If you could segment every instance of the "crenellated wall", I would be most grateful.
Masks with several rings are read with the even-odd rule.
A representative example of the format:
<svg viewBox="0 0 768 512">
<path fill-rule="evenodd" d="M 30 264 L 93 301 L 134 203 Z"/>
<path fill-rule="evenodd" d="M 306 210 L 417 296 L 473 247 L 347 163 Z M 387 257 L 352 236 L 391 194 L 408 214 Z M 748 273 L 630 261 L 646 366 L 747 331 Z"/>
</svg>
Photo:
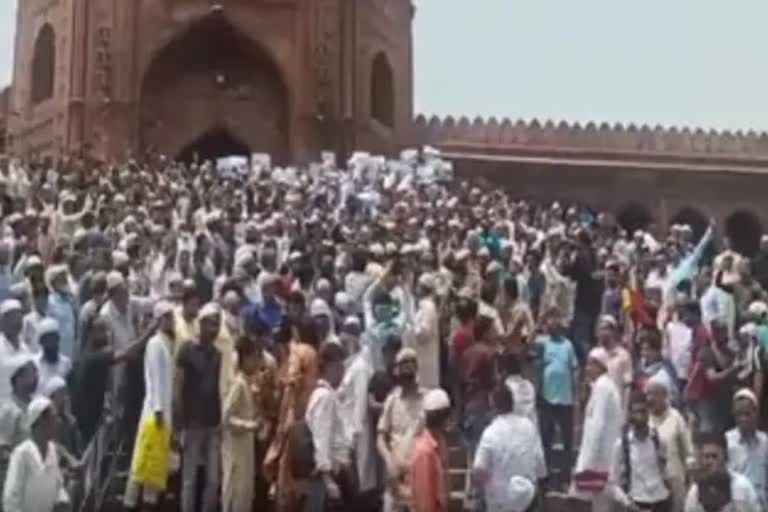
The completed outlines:
<svg viewBox="0 0 768 512">
<path fill-rule="evenodd" d="M 604 156 L 613 155 L 640 156 L 653 159 L 700 159 L 723 158 L 736 161 L 762 159 L 768 160 L 768 132 L 735 132 L 671 127 L 671 128 L 601 123 L 597 124 L 592 122 L 585 124 L 534 120 L 529 121 L 478 117 L 472 120 L 466 117 L 455 118 L 451 116 L 443 118 L 420 115 L 413 120 L 411 141 L 442 147 L 463 148 L 495 152 L 516 149 L 540 150 L 591 154 Z"/>
</svg>

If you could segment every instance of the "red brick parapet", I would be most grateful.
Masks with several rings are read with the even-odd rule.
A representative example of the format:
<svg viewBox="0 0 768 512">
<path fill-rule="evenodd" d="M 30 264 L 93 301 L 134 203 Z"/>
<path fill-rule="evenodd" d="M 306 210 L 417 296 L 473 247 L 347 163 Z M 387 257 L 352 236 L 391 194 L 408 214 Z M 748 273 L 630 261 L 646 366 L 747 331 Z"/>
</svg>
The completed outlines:
<svg viewBox="0 0 768 512">
<path fill-rule="evenodd" d="M 565 154 L 576 157 L 635 158 L 654 160 L 672 160 L 701 161 L 708 160 L 731 161 L 736 165 L 764 160 L 768 165 L 768 132 L 737 132 L 682 128 L 670 128 L 615 124 L 604 123 L 599 125 L 592 122 L 586 124 L 532 120 L 488 119 L 476 118 L 472 121 L 466 117 L 456 118 L 419 115 L 414 119 L 411 138 L 415 142 L 432 145 L 448 150 L 494 154 L 520 153 L 543 154 Z"/>
</svg>

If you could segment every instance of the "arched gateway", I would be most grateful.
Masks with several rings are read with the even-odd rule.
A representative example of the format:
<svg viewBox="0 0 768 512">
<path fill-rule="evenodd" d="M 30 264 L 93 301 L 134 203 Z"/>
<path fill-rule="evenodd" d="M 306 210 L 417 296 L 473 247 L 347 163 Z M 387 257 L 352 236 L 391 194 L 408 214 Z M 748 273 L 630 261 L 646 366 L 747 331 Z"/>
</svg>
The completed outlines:
<svg viewBox="0 0 768 512">
<path fill-rule="evenodd" d="M 197 152 L 201 158 L 206 158 L 251 152 L 269 153 L 278 161 L 288 157 L 288 93 L 278 69 L 268 54 L 253 40 L 242 33 L 220 13 L 212 13 L 194 23 L 158 52 L 149 67 L 143 81 L 141 92 L 141 141 L 144 149 L 160 148 L 170 156 L 188 159 Z"/>
</svg>

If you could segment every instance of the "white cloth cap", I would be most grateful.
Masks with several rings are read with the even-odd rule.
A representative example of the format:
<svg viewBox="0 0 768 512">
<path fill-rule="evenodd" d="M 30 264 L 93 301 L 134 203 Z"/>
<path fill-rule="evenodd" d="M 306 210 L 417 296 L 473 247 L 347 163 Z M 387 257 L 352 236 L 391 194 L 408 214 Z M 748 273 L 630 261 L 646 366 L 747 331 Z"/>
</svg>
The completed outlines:
<svg viewBox="0 0 768 512">
<path fill-rule="evenodd" d="M 46 410 L 49 410 L 53 405 L 50 399 L 44 396 L 38 395 L 33 398 L 27 409 L 27 421 L 29 428 L 33 427 Z"/>
<path fill-rule="evenodd" d="M 45 335 L 59 332 L 59 322 L 55 318 L 51 317 L 45 317 L 37 326 L 35 330 L 39 339 Z"/>
<path fill-rule="evenodd" d="M 0 316 L 1 316 L 14 311 L 22 311 L 22 305 L 20 301 L 15 299 L 6 299 L 0 303 Z"/>
<path fill-rule="evenodd" d="M 754 323 L 750 322 L 741 326 L 739 330 L 739 334 L 753 337 L 757 337 L 757 327 Z"/>
<path fill-rule="evenodd" d="M 407 361 L 418 362 L 418 356 L 414 349 L 410 347 L 401 348 L 396 357 L 396 364 L 400 364 Z"/>
<path fill-rule="evenodd" d="M 441 389 L 434 389 L 429 391 L 428 391 L 424 399 L 424 410 L 427 412 L 431 412 L 451 409 L 450 399 L 445 391 Z"/>
<path fill-rule="evenodd" d="M 610 358 L 606 350 L 602 347 L 594 347 L 589 353 L 589 358 L 599 363 L 607 370 L 609 366 Z"/>
<path fill-rule="evenodd" d="M 37 255 L 33 255 L 29 257 L 28 257 L 25 263 L 25 270 L 28 270 L 35 267 L 42 267 L 43 265 L 42 259 L 38 256 Z"/>
<path fill-rule="evenodd" d="M 65 380 L 57 375 L 52 377 L 46 382 L 41 391 L 44 396 L 49 398 L 58 391 L 67 387 Z"/>
<path fill-rule="evenodd" d="M 758 401 L 757 397 L 753 391 L 747 388 L 743 388 L 735 393 L 734 398 L 734 402 L 742 399 L 746 399 L 750 401 L 758 408 Z"/>
<path fill-rule="evenodd" d="M 424 273 L 419 277 L 418 282 L 419 285 L 429 289 L 430 290 L 434 291 L 436 287 L 436 279 L 433 273 Z"/>
<path fill-rule="evenodd" d="M 219 316 L 221 312 L 220 307 L 217 303 L 213 302 L 209 302 L 202 307 L 199 312 L 197 317 L 199 321 L 205 318 L 215 316 Z"/>
<path fill-rule="evenodd" d="M 506 510 L 510 512 L 522 512 L 526 511 L 533 501 L 536 493 L 536 489 L 533 483 L 527 478 L 520 476 L 513 476 L 509 482 L 507 490 L 507 497 Z"/>
<path fill-rule="evenodd" d="M 320 298 L 315 298 L 312 302 L 310 308 L 310 316 L 325 316 L 332 319 L 332 312 L 326 301 Z"/>
<path fill-rule="evenodd" d="M 371 245 L 369 249 L 372 254 L 376 256 L 382 256 L 384 252 L 384 248 L 382 244 L 378 243 L 375 243 Z"/>
<path fill-rule="evenodd" d="M 116 271 L 112 271 L 107 274 L 107 289 L 111 290 L 112 289 L 116 288 L 125 284 L 125 279 L 122 273 Z"/>
<path fill-rule="evenodd" d="M 112 259 L 113 265 L 117 267 L 127 265 L 130 261 L 130 257 L 125 252 L 121 251 L 113 251 L 112 255 Z"/>
<path fill-rule="evenodd" d="M 760 316 L 768 313 L 768 304 L 762 301 L 755 301 L 750 304 L 748 308 L 748 312 L 753 315 L 757 315 Z"/>
<path fill-rule="evenodd" d="M 170 301 L 162 300 L 157 302 L 154 306 L 153 311 L 153 319 L 159 319 L 168 314 L 174 312 L 174 306 Z"/>
</svg>

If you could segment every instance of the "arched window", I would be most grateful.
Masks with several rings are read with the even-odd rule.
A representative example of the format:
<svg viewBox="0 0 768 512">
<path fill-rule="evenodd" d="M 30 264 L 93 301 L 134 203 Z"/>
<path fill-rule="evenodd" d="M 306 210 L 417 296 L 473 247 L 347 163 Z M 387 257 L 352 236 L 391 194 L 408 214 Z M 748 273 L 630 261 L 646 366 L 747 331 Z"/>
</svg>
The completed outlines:
<svg viewBox="0 0 768 512">
<path fill-rule="evenodd" d="M 745 210 L 737 210 L 727 217 L 725 221 L 725 233 L 729 240 L 731 248 L 742 254 L 750 257 L 755 255 L 759 249 L 761 236 L 763 233 L 763 228 L 760 219 L 752 212 Z"/>
<path fill-rule="evenodd" d="M 31 68 L 31 98 L 32 104 L 38 104 L 52 97 L 54 93 L 55 71 L 56 52 L 55 45 L 55 34 L 51 25 L 46 23 L 39 32 L 35 41 L 34 50 Z"/>
<path fill-rule="evenodd" d="M 381 52 L 376 55 L 373 61 L 371 77 L 371 117 L 383 125 L 392 128 L 394 127 L 395 98 L 393 72 L 386 55 Z"/>
</svg>

